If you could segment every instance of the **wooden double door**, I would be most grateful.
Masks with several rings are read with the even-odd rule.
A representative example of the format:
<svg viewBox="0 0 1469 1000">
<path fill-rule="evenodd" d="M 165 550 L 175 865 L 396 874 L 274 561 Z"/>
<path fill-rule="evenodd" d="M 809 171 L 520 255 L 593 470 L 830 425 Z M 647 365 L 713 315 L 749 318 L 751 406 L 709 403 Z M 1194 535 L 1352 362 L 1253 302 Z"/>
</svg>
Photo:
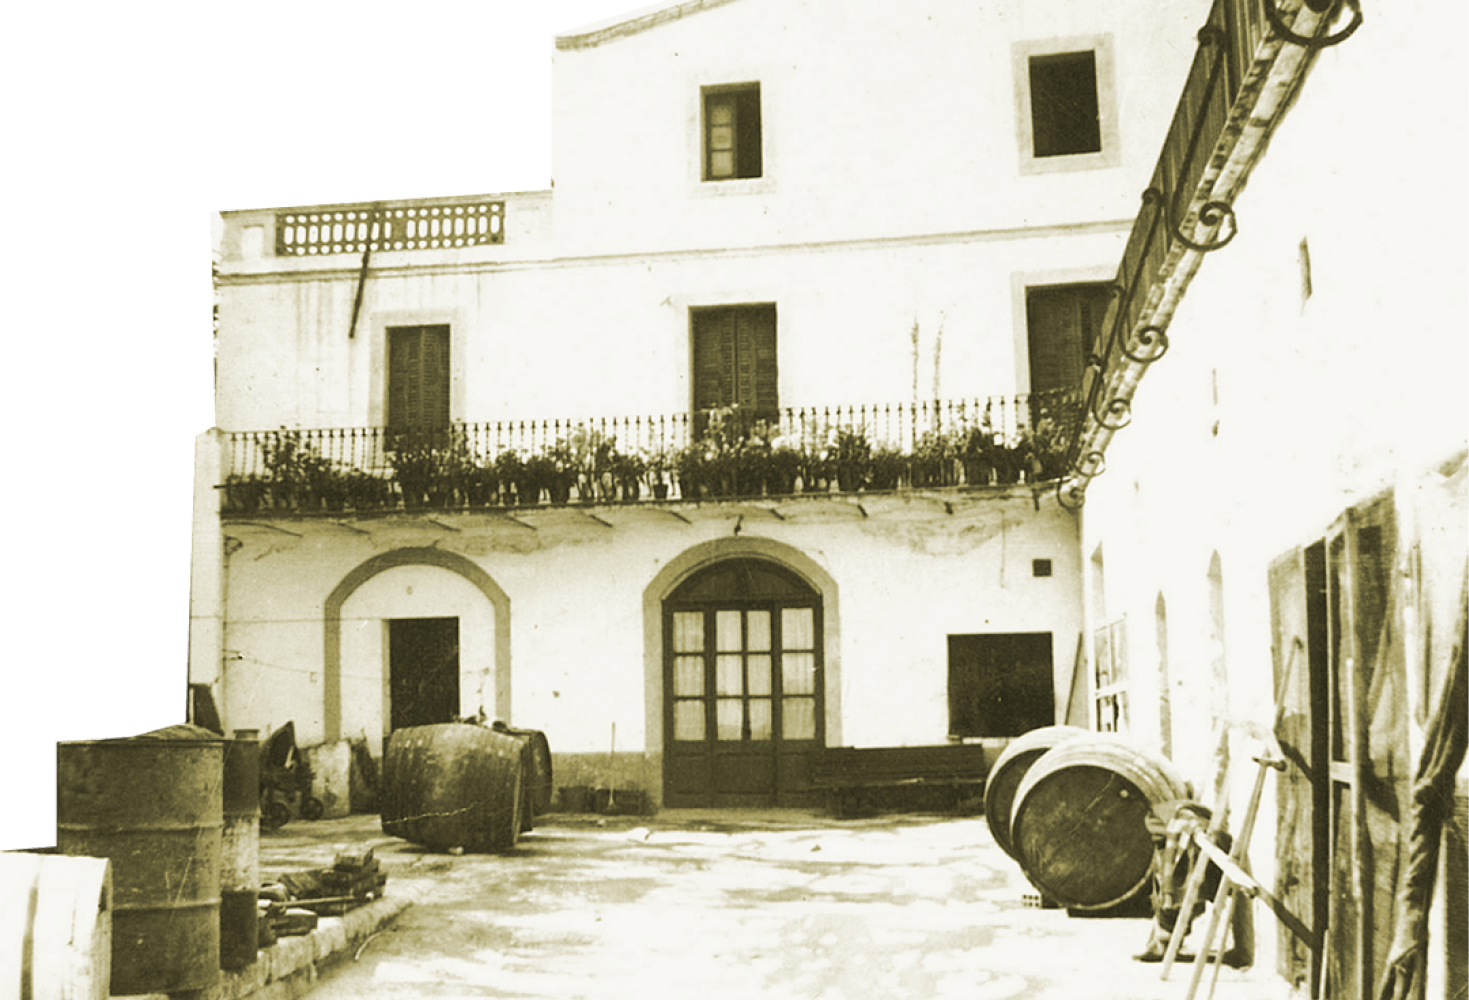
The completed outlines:
<svg viewBox="0 0 1469 1000">
<path fill-rule="evenodd" d="M 782 566 L 762 560 L 741 559 L 723 562 L 695 574 L 664 605 L 664 805 L 671 807 L 757 807 L 810 805 L 816 800 L 809 779 L 809 756 L 824 744 L 824 686 L 822 656 L 822 610 L 819 595 L 807 584 Z"/>
</svg>

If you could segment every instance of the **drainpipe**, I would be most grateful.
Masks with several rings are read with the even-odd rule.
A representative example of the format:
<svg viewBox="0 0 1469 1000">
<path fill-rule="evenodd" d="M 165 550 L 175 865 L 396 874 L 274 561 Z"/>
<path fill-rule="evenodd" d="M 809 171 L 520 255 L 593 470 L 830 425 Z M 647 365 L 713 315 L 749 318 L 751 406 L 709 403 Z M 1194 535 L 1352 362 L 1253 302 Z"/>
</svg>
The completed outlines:
<svg viewBox="0 0 1469 1000">
<path fill-rule="evenodd" d="M 1093 378 L 1085 399 L 1084 423 L 1074 446 L 1071 470 L 1058 484 L 1058 500 L 1070 510 L 1082 506 L 1089 483 L 1104 472 L 1106 451 L 1114 435 L 1128 425 L 1132 417 L 1131 402 L 1145 373 L 1168 349 L 1167 330 L 1182 299 L 1207 254 L 1225 247 L 1239 231 L 1233 207 L 1296 97 L 1320 49 L 1340 43 L 1356 31 L 1362 21 L 1358 0 L 1305 0 L 1286 24 L 1287 12 L 1264 0 L 1265 15 L 1271 29 L 1260 43 L 1179 228 L 1167 220 L 1167 197 L 1152 187 L 1143 193 L 1144 211 L 1162 212 L 1171 234 L 1169 250 L 1148 291 L 1145 305 L 1120 347 L 1119 357 L 1094 361 Z M 1330 29 L 1344 7 L 1351 11 L 1351 21 L 1333 35 Z M 1200 45 L 1222 44 L 1211 25 L 1200 33 Z"/>
</svg>

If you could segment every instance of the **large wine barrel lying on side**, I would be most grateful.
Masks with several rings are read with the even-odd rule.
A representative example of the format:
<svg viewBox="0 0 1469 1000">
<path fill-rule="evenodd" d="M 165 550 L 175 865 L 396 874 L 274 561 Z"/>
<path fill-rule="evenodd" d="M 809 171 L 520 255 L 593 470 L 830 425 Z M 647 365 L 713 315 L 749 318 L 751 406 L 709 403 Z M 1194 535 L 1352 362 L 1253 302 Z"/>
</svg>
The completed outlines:
<svg viewBox="0 0 1469 1000">
<path fill-rule="evenodd" d="M 552 759 L 548 740 L 543 731 L 511 728 L 501 730 L 527 744 L 528 753 L 527 770 L 523 779 L 522 808 L 522 832 L 529 831 L 533 828 L 535 817 L 549 812 L 554 790 Z"/>
<path fill-rule="evenodd" d="M 1148 887 L 1153 846 L 1145 820 L 1152 804 L 1188 797 L 1188 784 L 1167 759 L 1105 734 L 1093 734 L 1067 741 L 1046 752 L 1031 767 L 1016 792 L 1009 828 L 1015 858 L 1031 883 L 1044 894 L 1069 909 L 1102 911 L 1133 897 Z"/>
<path fill-rule="evenodd" d="M 1080 727 L 1057 725 L 1032 730 L 1011 741 L 995 762 L 986 778 L 984 797 L 984 812 L 987 824 L 997 845 L 1010 857 L 1015 857 L 1010 835 L 1010 818 L 1016 793 L 1021 782 L 1037 760 L 1055 746 L 1071 738 L 1088 735 L 1090 731 Z"/>
<path fill-rule="evenodd" d="M 522 789 L 530 745 L 517 737 L 477 725 L 450 723 L 401 729 L 392 733 L 384 754 L 381 787 L 382 828 L 387 834 L 441 850 L 460 848 L 474 853 L 508 850 L 516 844 L 522 823 Z"/>
</svg>

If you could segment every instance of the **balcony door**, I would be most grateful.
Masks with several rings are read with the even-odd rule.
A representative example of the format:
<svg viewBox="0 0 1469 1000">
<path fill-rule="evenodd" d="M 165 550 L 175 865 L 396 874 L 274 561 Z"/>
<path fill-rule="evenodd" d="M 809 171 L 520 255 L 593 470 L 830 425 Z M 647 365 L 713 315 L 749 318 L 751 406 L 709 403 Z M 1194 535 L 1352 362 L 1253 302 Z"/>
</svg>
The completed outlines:
<svg viewBox="0 0 1469 1000">
<path fill-rule="evenodd" d="M 387 329 L 387 350 L 386 423 L 389 430 L 396 433 L 445 429 L 450 421 L 450 327 L 446 324 L 393 327 Z"/>
<path fill-rule="evenodd" d="M 820 595 L 785 568 L 762 560 L 739 559 L 722 562 L 693 576 L 664 603 L 665 804 L 670 807 L 759 807 L 812 805 L 815 798 L 809 783 L 809 757 L 824 743 L 824 706 L 821 649 L 822 619 Z"/>
<path fill-rule="evenodd" d="M 693 408 L 696 414 L 696 429 L 702 430 L 706 422 L 702 414 L 714 408 L 737 407 L 742 423 L 757 419 L 775 419 L 779 408 L 776 323 L 776 307 L 773 303 L 696 309 L 691 312 L 693 371 Z"/>
</svg>

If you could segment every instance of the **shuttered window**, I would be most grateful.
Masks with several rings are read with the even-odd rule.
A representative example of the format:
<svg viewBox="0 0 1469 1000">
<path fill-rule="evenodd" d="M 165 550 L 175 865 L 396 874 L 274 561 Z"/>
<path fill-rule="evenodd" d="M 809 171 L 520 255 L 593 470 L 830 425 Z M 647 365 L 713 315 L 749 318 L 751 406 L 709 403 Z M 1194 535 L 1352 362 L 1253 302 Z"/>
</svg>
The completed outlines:
<svg viewBox="0 0 1469 1000">
<path fill-rule="evenodd" d="M 450 396 L 449 325 L 444 325 L 388 327 L 387 427 L 395 431 L 445 427 L 450 423 Z"/>
<path fill-rule="evenodd" d="M 1113 287 L 1105 283 L 1031 288 L 1027 295 L 1027 319 L 1029 338 L 1030 381 L 1032 394 L 1080 389 L 1088 353 L 1096 352 Z"/>
<path fill-rule="evenodd" d="M 760 91 L 759 83 L 709 89 L 704 92 L 704 180 L 711 181 L 761 177 L 763 170 Z"/>
<path fill-rule="evenodd" d="M 694 409 L 700 412 L 723 407 L 738 406 L 743 414 L 759 419 L 776 418 L 779 405 L 777 386 L 776 308 L 773 304 L 696 309 L 692 314 Z"/>
</svg>

